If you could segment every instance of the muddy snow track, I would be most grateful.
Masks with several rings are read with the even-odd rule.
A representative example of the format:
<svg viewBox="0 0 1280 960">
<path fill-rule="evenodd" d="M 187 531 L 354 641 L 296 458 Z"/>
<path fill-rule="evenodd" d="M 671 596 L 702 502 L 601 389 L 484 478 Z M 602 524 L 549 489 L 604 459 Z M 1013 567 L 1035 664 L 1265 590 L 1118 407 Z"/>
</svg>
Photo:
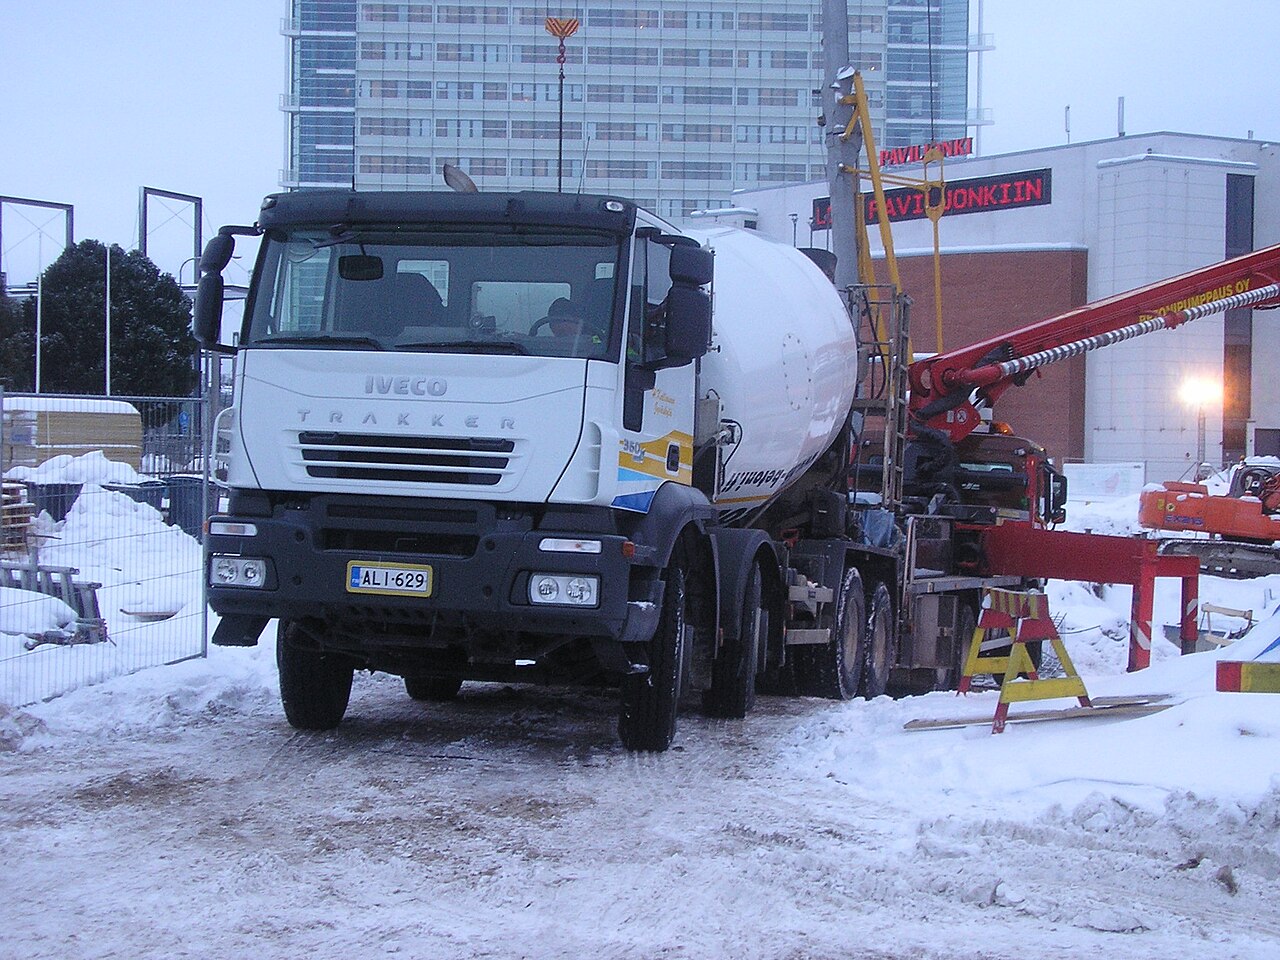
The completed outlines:
<svg viewBox="0 0 1280 960">
<path fill-rule="evenodd" d="M 275 705 L 259 698 L 205 713 L 160 736 L 143 728 L 0 755 L 0 956 L 32 958 L 242 957 L 249 958 L 477 957 L 708 958 L 1275 958 L 1280 952 L 1275 904 L 1280 901 L 1280 867 L 1271 858 L 1233 871 L 1231 834 L 1216 846 L 1129 811 L 1095 811 L 1109 826 L 1095 830 L 1088 812 L 1056 813 L 1028 826 L 907 806 L 889 795 L 870 802 L 819 769 L 798 772 L 786 750 L 796 728 L 834 705 L 820 701 L 765 698 L 746 723 L 685 718 L 673 750 L 662 756 L 628 755 L 616 744 L 612 695 L 468 684 L 457 704 L 415 704 L 393 678 L 361 679 L 345 724 L 336 733 L 302 734 L 288 728 Z"/>
</svg>

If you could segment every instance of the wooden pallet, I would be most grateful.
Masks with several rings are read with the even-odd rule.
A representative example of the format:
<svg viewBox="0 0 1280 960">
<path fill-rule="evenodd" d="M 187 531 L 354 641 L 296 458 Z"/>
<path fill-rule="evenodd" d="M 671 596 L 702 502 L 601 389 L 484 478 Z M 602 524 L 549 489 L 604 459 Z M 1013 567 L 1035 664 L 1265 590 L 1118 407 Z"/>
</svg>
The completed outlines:
<svg viewBox="0 0 1280 960">
<path fill-rule="evenodd" d="M 1093 717 L 1135 717 L 1155 714 L 1176 704 L 1169 702 L 1170 694 L 1144 696 L 1092 698 L 1091 705 L 1039 710 L 1009 715 L 1005 723 L 1017 723 Z M 993 720 L 987 716 L 972 716 L 959 718 L 932 718 L 911 720 L 904 725 L 905 730 L 928 730 L 961 728 L 971 726 L 989 726 Z"/>
</svg>

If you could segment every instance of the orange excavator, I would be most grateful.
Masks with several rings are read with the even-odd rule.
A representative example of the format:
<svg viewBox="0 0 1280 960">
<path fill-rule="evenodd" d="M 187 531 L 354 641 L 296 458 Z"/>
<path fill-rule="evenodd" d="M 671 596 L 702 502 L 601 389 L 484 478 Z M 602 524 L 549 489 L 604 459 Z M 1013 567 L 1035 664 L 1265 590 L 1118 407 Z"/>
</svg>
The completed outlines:
<svg viewBox="0 0 1280 960">
<path fill-rule="evenodd" d="M 1140 497 L 1139 522 L 1147 529 L 1159 531 L 1185 531 L 1208 535 L 1203 537 L 1167 539 L 1160 543 L 1160 553 L 1168 555 L 1187 555 L 1197 557 L 1203 572 L 1225 577 L 1242 578 L 1280 573 L 1280 552 L 1275 544 L 1280 538 L 1280 461 L 1270 458 L 1266 461 L 1248 460 L 1232 468 L 1229 488 L 1225 494 L 1213 495 L 1205 484 L 1168 482 L 1143 492 Z"/>
</svg>

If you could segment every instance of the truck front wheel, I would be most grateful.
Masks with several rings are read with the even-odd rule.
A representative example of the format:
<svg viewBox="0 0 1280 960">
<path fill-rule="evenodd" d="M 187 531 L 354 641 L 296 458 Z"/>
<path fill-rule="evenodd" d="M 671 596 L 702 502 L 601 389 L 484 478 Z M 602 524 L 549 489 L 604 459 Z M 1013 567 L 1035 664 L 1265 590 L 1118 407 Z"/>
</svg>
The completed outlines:
<svg viewBox="0 0 1280 960">
<path fill-rule="evenodd" d="M 741 603 L 739 632 L 737 637 L 727 638 L 713 661 L 711 686 L 704 695 L 704 711 L 711 716 L 742 720 L 753 707 L 755 700 L 755 684 L 759 651 L 767 641 L 768 613 L 763 600 L 763 580 L 760 565 L 754 562 L 744 588 Z"/>
<path fill-rule="evenodd" d="M 280 620 L 276 650 L 282 706 L 290 726 L 304 730 L 329 730 L 338 726 L 347 710 L 355 667 L 350 659 L 334 653 L 327 653 L 310 643 L 295 621 Z"/>
<path fill-rule="evenodd" d="M 678 548 L 664 575 L 665 587 L 658 629 L 648 646 L 648 672 L 624 676 L 621 687 L 621 710 L 618 728 L 620 738 L 626 750 L 660 752 L 668 749 L 675 733 L 686 629 L 691 620 L 685 567 Z"/>
</svg>

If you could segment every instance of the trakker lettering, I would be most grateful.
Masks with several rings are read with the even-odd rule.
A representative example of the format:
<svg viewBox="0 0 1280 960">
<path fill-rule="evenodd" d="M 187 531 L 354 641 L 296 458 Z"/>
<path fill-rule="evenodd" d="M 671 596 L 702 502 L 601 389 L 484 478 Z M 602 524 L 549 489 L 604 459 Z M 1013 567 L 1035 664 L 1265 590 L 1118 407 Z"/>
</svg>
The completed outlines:
<svg viewBox="0 0 1280 960">
<path fill-rule="evenodd" d="M 1044 169 L 956 181 L 945 185 L 944 215 L 990 212 L 1051 204 L 1051 169 Z M 926 218 L 924 194 L 916 188 L 900 188 L 885 192 L 885 206 L 890 222 L 907 221 Z M 818 198 L 813 201 L 813 229 L 826 229 L 831 227 L 830 198 Z M 879 209 L 874 197 L 865 193 L 862 198 L 867 224 L 879 223 Z"/>
<path fill-rule="evenodd" d="M 927 151 L 932 148 L 938 149 L 944 157 L 969 156 L 973 151 L 973 137 L 966 137 L 941 142 L 921 144 L 904 147 L 885 148 L 879 151 L 879 163 L 883 167 L 922 162 Z"/>
</svg>

